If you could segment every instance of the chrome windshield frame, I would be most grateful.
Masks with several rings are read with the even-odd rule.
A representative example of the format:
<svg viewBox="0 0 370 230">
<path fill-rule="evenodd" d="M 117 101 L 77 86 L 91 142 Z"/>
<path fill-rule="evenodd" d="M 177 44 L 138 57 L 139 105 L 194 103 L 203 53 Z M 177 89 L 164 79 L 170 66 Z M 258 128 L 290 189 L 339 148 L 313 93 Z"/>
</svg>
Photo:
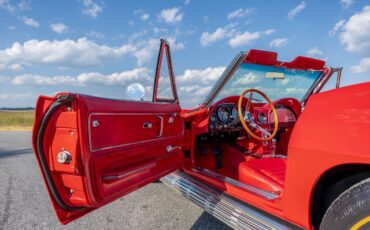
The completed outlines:
<svg viewBox="0 0 370 230">
<path fill-rule="evenodd" d="M 210 107 L 220 91 L 224 86 L 228 82 L 240 65 L 245 59 L 248 53 L 249 52 L 241 52 L 236 55 L 232 61 L 227 67 L 215 84 L 214 86 L 208 94 L 204 102 L 197 108 L 206 108 Z M 304 106 L 310 96 L 319 92 L 323 86 L 325 84 L 335 71 L 340 68 L 333 68 L 329 66 L 325 66 L 323 69 L 321 74 L 311 86 L 301 101 Z"/>
<path fill-rule="evenodd" d="M 210 106 L 213 102 L 213 101 L 223 87 L 233 75 L 235 71 L 239 68 L 240 65 L 244 60 L 247 54 L 247 52 L 240 52 L 240 53 L 236 55 L 232 61 L 225 70 L 207 96 L 205 101 L 201 104 L 201 108 L 205 108 Z"/>
</svg>

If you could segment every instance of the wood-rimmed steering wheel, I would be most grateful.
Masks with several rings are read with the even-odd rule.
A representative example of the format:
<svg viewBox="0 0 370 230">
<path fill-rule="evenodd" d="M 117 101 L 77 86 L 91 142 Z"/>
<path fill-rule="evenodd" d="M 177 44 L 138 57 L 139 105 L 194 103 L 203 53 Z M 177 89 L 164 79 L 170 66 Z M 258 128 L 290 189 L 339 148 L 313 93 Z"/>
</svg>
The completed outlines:
<svg viewBox="0 0 370 230">
<path fill-rule="evenodd" d="M 239 98 L 238 105 L 238 111 L 239 119 L 242 124 L 243 127 L 250 136 L 255 139 L 261 141 L 268 141 L 274 138 L 278 130 L 278 119 L 276 110 L 273 104 L 269 98 L 262 92 L 260 90 L 254 89 L 246 89 L 246 90 L 242 92 Z M 266 100 L 270 107 L 274 118 L 274 128 L 272 133 L 271 133 L 267 130 L 263 128 L 259 125 L 254 122 L 254 119 L 249 119 L 248 115 L 253 114 L 249 111 L 251 107 L 250 104 L 252 99 L 252 95 L 254 92 L 259 94 Z M 247 93 L 251 93 L 250 97 L 247 101 L 247 104 L 245 110 L 245 114 L 243 114 L 243 108 L 242 104 L 244 97 Z M 261 133 L 261 137 L 254 133 L 251 128 L 257 130 Z"/>
</svg>

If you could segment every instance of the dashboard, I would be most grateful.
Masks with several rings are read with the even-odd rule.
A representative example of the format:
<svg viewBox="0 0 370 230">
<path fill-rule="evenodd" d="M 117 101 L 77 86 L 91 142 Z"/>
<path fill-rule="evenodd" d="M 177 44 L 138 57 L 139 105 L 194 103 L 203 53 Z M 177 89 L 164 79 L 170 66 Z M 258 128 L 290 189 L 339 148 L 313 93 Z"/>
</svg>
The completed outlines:
<svg viewBox="0 0 370 230">
<path fill-rule="evenodd" d="M 234 103 L 223 103 L 225 104 L 220 104 L 211 114 L 209 120 L 209 130 L 214 130 L 235 129 L 241 127 L 241 126 L 237 124 L 240 124 L 237 105 Z"/>
<path fill-rule="evenodd" d="M 239 119 L 238 110 L 237 104 L 235 100 L 228 100 L 226 101 L 222 100 L 211 108 L 209 117 L 208 128 L 209 132 L 214 133 L 226 131 L 235 131 L 242 130 L 242 126 Z M 243 113 L 243 117 L 248 121 L 252 121 L 261 126 L 266 126 L 274 123 L 274 120 L 272 114 L 269 109 L 269 106 L 260 103 L 252 104 L 252 112 L 245 112 L 245 108 L 242 109 Z M 294 101 L 295 107 L 292 107 L 288 104 L 284 102 L 288 100 L 286 100 L 274 102 L 275 107 L 278 117 L 279 124 L 279 128 L 289 127 L 293 125 L 296 121 L 297 117 L 295 110 L 297 110 L 297 102 L 300 107 L 299 101 L 295 102 Z"/>
</svg>

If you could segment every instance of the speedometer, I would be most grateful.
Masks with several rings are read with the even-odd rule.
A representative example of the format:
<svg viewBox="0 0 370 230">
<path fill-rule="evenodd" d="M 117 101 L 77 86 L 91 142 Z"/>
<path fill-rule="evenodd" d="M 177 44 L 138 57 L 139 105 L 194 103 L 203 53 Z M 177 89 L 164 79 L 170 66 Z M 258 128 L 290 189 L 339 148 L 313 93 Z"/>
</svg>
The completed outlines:
<svg viewBox="0 0 370 230">
<path fill-rule="evenodd" d="M 220 120 L 226 123 L 226 121 L 227 123 L 230 117 L 230 113 L 228 109 L 229 108 L 224 107 L 220 107 L 217 112 L 217 114 Z"/>
</svg>

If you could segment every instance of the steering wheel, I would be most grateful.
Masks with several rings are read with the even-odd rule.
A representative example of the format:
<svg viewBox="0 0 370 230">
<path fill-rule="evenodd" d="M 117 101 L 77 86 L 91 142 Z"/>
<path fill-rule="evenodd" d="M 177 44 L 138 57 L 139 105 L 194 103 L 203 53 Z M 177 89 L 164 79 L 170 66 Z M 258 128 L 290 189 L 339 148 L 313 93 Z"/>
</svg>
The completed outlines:
<svg viewBox="0 0 370 230">
<path fill-rule="evenodd" d="M 276 110 L 273 104 L 269 98 L 262 92 L 260 90 L 254 89 L 248 89 L 241 93 L 241 94 L 239 98 L 238 105 L 238 111 L 239 119 L 241 122 L 243 127 L 250 136 L 255 139 L 261 141 L 268 141 L 274 138 L 278 130 L 278 119 Z M 250 105 L 252 98 L 253 91 L 254 92 L 260 94 L 267 102 L 269 105 L 273 114 L 274 120 L 274 128 L 272 133 L 271 133 L 254 122 L 254 119 L 249 119 L 248 115 L 252 113 L 249 112 L 251 106 Z M 244 96 L 248 93 L 251 93 L 249 98 L 247 102 L 247 105 L 245 111 L 245 116 L 243 115 L 242 108 L 242 104 Z M 260 131 L 262 135 L 262 137 L 259 136 L 252 131 L 250 127 L 254 128 L 256 130 Z"/>
</svg>

